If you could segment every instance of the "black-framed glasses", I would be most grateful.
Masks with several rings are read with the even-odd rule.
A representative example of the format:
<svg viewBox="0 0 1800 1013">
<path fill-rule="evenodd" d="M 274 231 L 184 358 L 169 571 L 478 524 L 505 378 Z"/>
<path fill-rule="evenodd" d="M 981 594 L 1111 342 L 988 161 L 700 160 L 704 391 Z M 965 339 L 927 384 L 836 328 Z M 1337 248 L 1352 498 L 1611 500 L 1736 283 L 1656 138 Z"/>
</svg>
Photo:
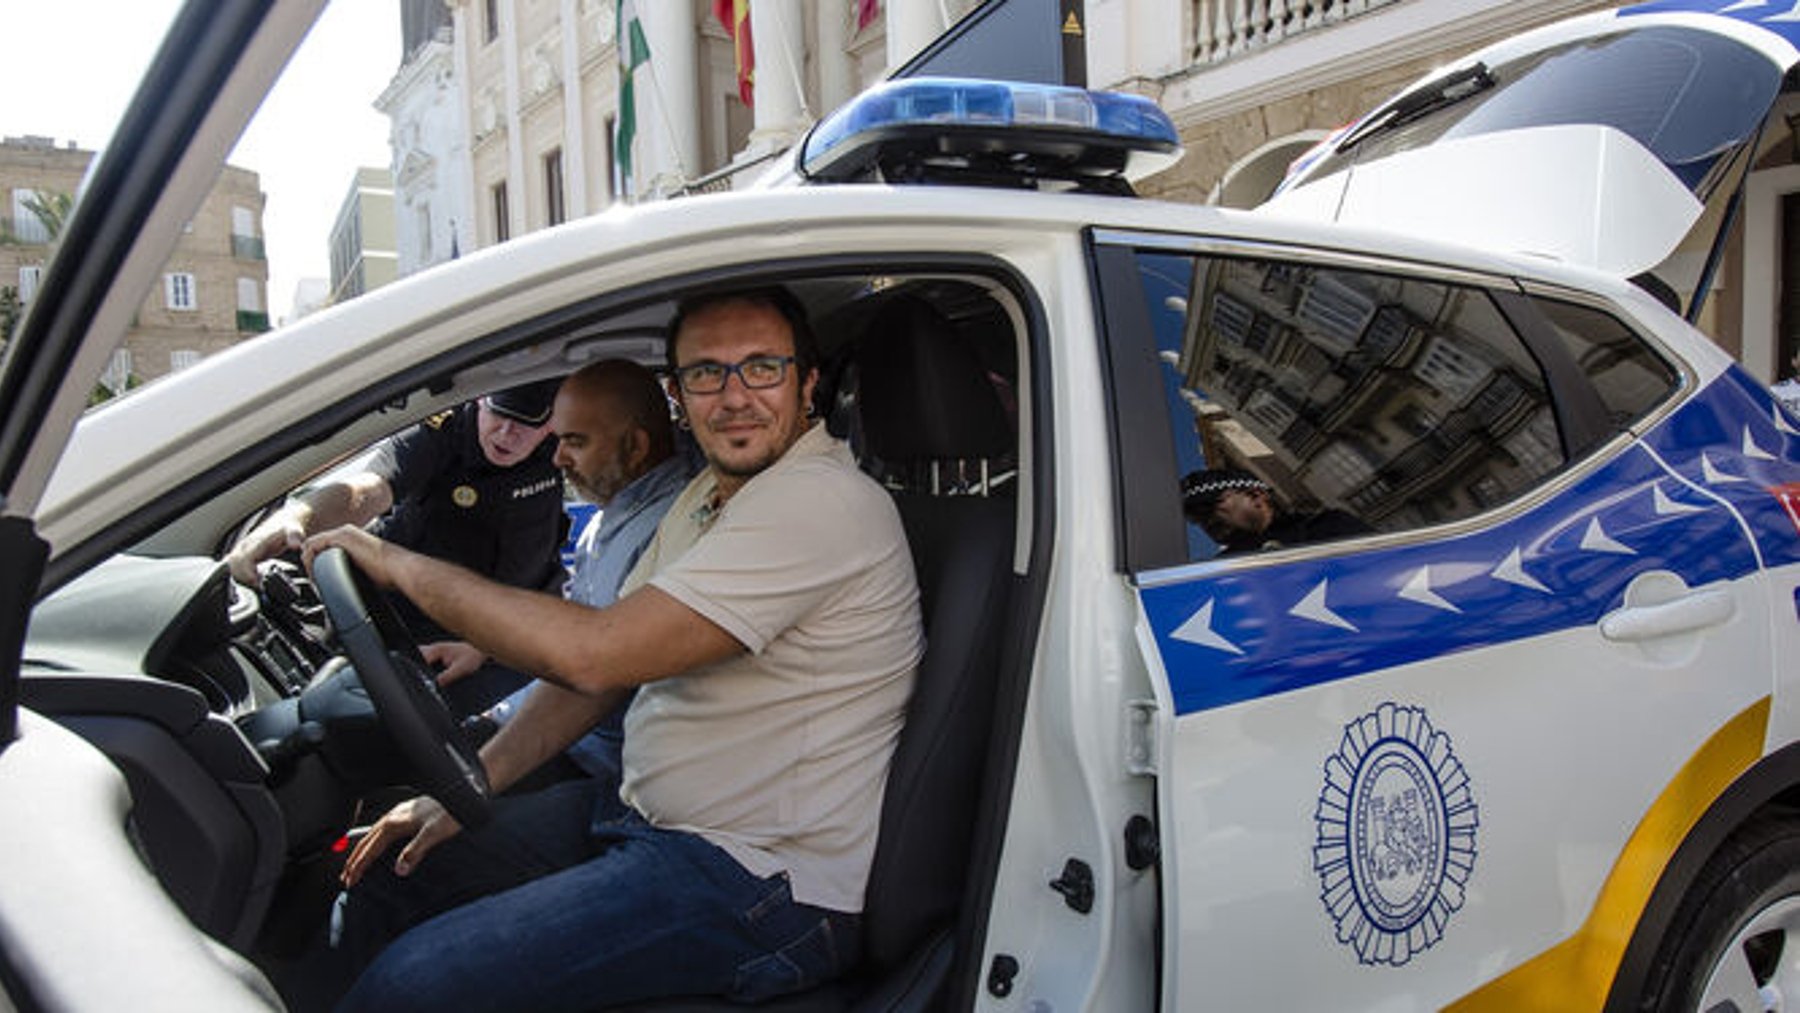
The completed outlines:
<svg viewBox="0 0 1800 1013">
<path fill-rule="evenodd" d="M 674 372 L 681 389 L 687 394 L 710 394 L 722 391 L 733 374 L 738 376 L 747 389 L 764 389 L 779 385 L 784 379 L 788 365 L 796 361 L 794 356 L 759 355 L 749 357 L 735 364 L 704 362 L 676 368 Z"/>
</svg>

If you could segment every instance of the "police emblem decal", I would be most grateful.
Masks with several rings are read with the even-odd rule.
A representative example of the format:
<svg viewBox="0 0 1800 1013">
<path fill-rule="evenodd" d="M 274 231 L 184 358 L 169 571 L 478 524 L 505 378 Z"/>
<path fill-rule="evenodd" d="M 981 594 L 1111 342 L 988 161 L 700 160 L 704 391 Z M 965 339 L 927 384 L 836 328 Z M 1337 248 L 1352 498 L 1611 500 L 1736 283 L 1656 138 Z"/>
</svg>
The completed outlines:
<svg viewBox="0 0 1800 1013">
<path fill-rule="evenodd" d="M 455 505 L 464 508 L 471 508 L 478 502 L 478 493 L 474 488 L 468 485 L 458 485 L 452 490 L 451 497 Z"/>
<path fill-rule="evenodd" d="M 1335 924 L 1336 940 L 1353 948 L 1362 964 L 1402 966 L 1441 938 L 1451 916 L 1462 907 L 1476 855 L 1477 808 L 1468 777 L 1446 734 L 1435 729 L 1422 709 L 1388 703 L 1346 725 L 1338 750 L 1324 761 L 1325 780 L 1315 814 L 1314 870 L 1319 875 L 1323 905 Z"/>
</svg>

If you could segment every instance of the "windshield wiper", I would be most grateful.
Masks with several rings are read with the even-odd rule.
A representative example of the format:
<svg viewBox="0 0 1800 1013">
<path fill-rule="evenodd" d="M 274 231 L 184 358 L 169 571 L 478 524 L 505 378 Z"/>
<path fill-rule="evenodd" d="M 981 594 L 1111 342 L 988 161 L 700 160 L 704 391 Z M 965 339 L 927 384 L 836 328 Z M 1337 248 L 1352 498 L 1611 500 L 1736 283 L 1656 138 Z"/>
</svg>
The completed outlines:
<svg viewBox="0 0 1800 1013">
<path fill-rule="evenodd" d="M 1431 87 L 1410 94 L 1392 104 L 1379 114 L 1365 121 L 1339 142 L 1335 151 L 1342 153 L 1349 151 L 1364 141 L 1417 120 L 1428 114 L 1457 103 L 1492 88 L 1496 82 L 1485 63 L 1478 62 L 1471 66 L 1451 73 Z"/>
</svg>

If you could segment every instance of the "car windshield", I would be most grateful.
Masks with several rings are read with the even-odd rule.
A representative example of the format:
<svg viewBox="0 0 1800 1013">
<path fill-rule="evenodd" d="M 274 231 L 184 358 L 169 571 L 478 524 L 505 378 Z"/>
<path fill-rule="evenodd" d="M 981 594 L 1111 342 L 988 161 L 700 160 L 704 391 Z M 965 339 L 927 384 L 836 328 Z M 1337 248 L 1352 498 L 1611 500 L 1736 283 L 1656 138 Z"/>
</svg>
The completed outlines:
<svg viewBox="0 0 1800 1013">
<path fill-rule="evenodd" d="M 1666 26 L 1619 33 L 1548 49 L 1525 59 L 1491 68 L 1493 87 L 1467 91 L 1462 101 L 1446 102 L 1426 114 L 1356 131 L 1349 145 L 1331 153 L 1312 174 L 1318 179 L 1359 163 L 1454 139 L 1523 128 L 1571 124 L 1599 124 L 1615 128 L 1643 144 L 1704 200 L 1714 185 L 1725 155 L 1753 136 L 1781 85 L 1781 71 L 1766 58 L 1736 41 L 1708 32 Z"/>
</svg>

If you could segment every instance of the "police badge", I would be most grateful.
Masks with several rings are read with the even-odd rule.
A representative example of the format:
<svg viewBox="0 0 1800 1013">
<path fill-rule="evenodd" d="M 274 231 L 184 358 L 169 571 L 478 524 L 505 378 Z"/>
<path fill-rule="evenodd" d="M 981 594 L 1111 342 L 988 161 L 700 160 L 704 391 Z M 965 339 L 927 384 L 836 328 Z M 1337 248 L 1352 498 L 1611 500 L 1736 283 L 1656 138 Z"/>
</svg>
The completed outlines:
<svg viewBox="0 0 1800 1013">
<path fill-rule="evenodd" d="M 1337 940 L 1353 947 L 1361 963 L 1400 966 L 1439 941 L 1452 914 L 1461 908 L 1476 855 L 1478 812 L 1467 776 L 1446 734 L 1436 730 L 1422 709 L 1389 703 L 1346 725 L 1338 751 L 1324 761 L 1325 781 L 1315 814 L 1314 868 L 1320 879 L 1322 902 L 1335 924 Z"/>
</svg>

